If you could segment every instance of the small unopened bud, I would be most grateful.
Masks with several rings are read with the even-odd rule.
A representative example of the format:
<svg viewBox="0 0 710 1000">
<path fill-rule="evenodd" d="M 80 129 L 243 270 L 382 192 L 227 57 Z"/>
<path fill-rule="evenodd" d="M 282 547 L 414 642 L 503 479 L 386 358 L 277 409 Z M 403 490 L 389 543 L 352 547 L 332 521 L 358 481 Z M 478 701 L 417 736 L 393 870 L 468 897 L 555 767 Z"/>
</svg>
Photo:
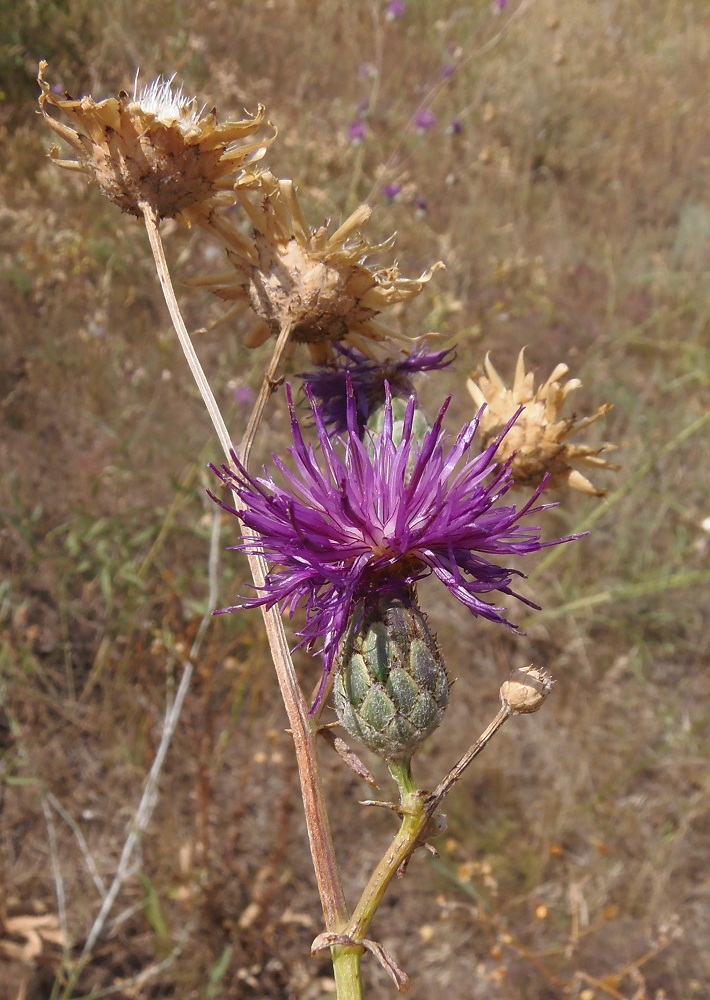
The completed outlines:
<svg viewBox="0 0 710 1000">
<path fill-rule="evenodd" d="M 503 707 L 508 710 L 510 714 L 529 714 L 539 710 L 550 692 L 554 683 L 552 677 L 543 670 L 531 664 L 525 667 L 513 669 L 501 687 L 500 694 Z"/>
</svg>

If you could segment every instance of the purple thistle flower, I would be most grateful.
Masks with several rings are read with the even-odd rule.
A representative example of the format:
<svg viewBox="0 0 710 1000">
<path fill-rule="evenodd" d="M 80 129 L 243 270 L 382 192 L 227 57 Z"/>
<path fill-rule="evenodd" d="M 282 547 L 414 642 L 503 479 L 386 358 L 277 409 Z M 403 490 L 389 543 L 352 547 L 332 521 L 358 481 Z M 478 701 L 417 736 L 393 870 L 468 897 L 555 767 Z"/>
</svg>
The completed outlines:
<svg viewBox="0 0 710 1000">
<path fill-rule="evenodd" d="M 361 122 L 354 122 L 349 126 L 348 133 L 348 138 L 351 143 L 358 144 L 364 140 L 366 135 L 366 126 Z"/>
<path fill-rule="evenodd" d="M 385 197 L 391 201 L 395 199 L 401 192 L 401 188 L 399 184 L 393 183 L 384 186 L 382 190 Z"/>
<path fill-rule="evenodd" d="M 316 371 L 301 373 L 297 376 L 307 384 L 311 398 L 315 399 L 323 423 L 330 430 L 338 434 L 346 434 L 348 430 L 348 385 L 354 399 L 358 431 L 361 438 L 372 411 L 385 404 L 387 384 L 391 398 L 407 398 L 414 393 L 413 375 L 423 372 L 443 369 L 454 360 L 453 349 L 430 353 L 422 346 L 398 360 L 390 359 L 383 362 L 374 361 L 355 349 L 337 343 L 334 347 L 339 356 L 336 361 L 320 367 Z"/>
<path fill-rule="evenodd" d="M 436 124 L 436 115 L 430 110 L 425 108 L 419 110 L 415 115 L 414 120 L 414 124 L 419 130 L 424 132 L 430 130 Z"/>
<path fill-rule="evenodd" d="M 473 614 L 514 629 L 503 610 L 479 596 L 496 592 L 514 596 L 532 608 L 537 606 L 511 589 L 512 578 L 525 575 L 491 561 L 491 557 L 521 556 L 567 539 L 541 543 L 539 528 L 521 524 L 522 519 L 555 505 L 536 505 L 546 479 L 521 509 L 500 502 L 512 484 L 509 463 L 495 465 L 495 451 L 514 421 L 515 416 L 496 440 L 477 456 L 470 453 L 479 417 L 464 426 L 451 447 L 441 425 L 451 397 L 444 403 L 430 431 L 419 444 L 412 434 L 416 400 L 409 398 L 400 439 L 393 435 L 392 403 L 388 393 L 382 433 L 371 435 L 367 445 L 360 440 L 353 389 L 348 387 L 347 434 L 341 439 L 328 432 L 316 403 L 308 389 L 320 450 L 304 441 L 287 384 L 293 442 L 289 452 L 293 469 L 275 454 L 272 459 L 282 486 L 267 471 L 255 478 L 232 456 L 237 470 L 212 468 L 222 482 L 238 495 L 245 508 L 239 510 L 209 495 L 261 538 L 245 539 L 232 548 L 243 551 L 261 551 L 271 565 L 262 593 L 245 600 L 241 607 L 276 606 L 291 617 L 298 606 L 305 607 L 306 621 L 299 645 L 311 649 L 322 642 L 323 676 L 313 711 L 322 699 L 339 645 L 355 607 L 390 597 L 401 597 L 420 580 L 433 573 Z"/>
<path fill-rule="evenodd" d="M 254 392 L 250 386 L 242 383 L 237 383 L 233 388 L 233 399 L 237 406 L 242 407 L 246 407 L 252 405 L 254 398 Z"/>
<path fill-rule="evenodd" d="M 386 16 L 388 20 L 393 21 L 403 16 L 405 12 L 405 3 L 401 0 L 390 0 L 386 9 Z"/>
</svg>

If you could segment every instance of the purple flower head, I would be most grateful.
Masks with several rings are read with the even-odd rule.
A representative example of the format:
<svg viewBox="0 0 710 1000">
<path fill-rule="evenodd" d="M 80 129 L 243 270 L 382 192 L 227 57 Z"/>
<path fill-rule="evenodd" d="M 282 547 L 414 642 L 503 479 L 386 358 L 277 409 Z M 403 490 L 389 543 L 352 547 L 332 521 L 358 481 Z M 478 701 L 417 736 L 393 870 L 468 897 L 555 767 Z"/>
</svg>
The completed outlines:
<svg viewBox="0 0 710 1000">
<path fill-rule="evenodd" d="M 456 66 L 451 63 L 444 63 L 441 68 L 441 75 L 443 79 L 448 80 L 452 79 L 456 73 Z"/>
<path fill-rule="evenodd" d="M 310 398 L 315 399 L 323 423 L 330 431 L 340 434 L 348 434 L 349 386 L 354 402 L 359 436 L 363 436 L 366 424 L 374 410 L 386 403 L 386 384 L 391 398 L 407 398 L 414 393 L 413 375 L 423 372 L 443 369 L 454 360 L 453 349 L 429 353 L 424 346 L 416 348 L 408 355 L 398 360 L 390 359 L 383 362 L 374 361 L 355 349 L 334 344 L 338 359 L 312 372 L 297 375 L 307 384 Z"/>
<path fill-rule="evenodd" d="M 306 608 L 306 624 L 298 634 L 306 649 L 322 646 L 323 676 L 313 711 L 321 701 L 343 635 L 356 605 L 366 606 L 385 597 L 401 597 L 420 580 L 433 573 L 473 614 L 515 629 L 500 608 L 481 597 L 497 591 L 538 607 L 511 589 L 512 579 L 521 572 L 492 562 L 498 557 L 521 556 L 566 539 L 542 543 L 539 529 L 520 522 L 552 505 L 536 505 L 546 480 L 521 509 L 501 502 L 512 484 L 509 463 L 495 465 L 495 451 L 516 418 L 507 425 L 497 440 L 476 456 L 470 453 L 479 418 L 466 424 L 451 445 L 441 425 L 450 400 L 443 405 L 434 424 L 419 443 L 412 434 L 416 400 L 410 396 L 399 434 L 394 435 L 391 399 L 388 393 L 382 432 L 371 435 L 367 445 L 359 438 L 354 391 L 348 387 L 348 431 L 342 438 L 329 433 L 309 389 L 318 445 L 305 443 L 295 412 L 290 387 L 286 386 L 293 439 L 289 465 L 274 454 L 275 477 L 265 469 L 261 476 L 251 476 L 233 455 L 236 472 L 225 466 L 213 470 L 239 497 L 241 510 L 209 496 L 261 537 L 244 539 L 233 548 L 247 552 L 262 551 L 271 568 L 259 595 L 245 600 L 241 607 L 278 606 L 291 616 L 298 607 Z"/>
<path fill-rule="evenodd" d="M 415 201 L 415 216 L 418 218 L 422 218 L 426 215 L 428 208 L 428 204 L 425 199 L 420 198 Z"/>
<path fill-rule="evenodd" d="M 456 118 L 451 121 L 447 131 L 452 135 L 460 135 L 463 131 L 463 126 L 461 120 Z"/>
<path fill-rule="evenodd" d="M 237 406 L 247 408 L 245 407 L 251 406 L 254 400 L 254 392 L 251 387 L 243 383 L 237 383 L 233 389 L 233 399 Z"/>
<path fill-rule="evenodd" d="M 432 111 L 425 108 L 426 109 L 421 109 L 415 114 L 414 123 L 417 129 L 424 132 L 433 128 L 436 122 L 436 117 Z"/>
<path fill-rule="evenodd" d="M 399 184 L 393 183 L 384 186 L 382 190 L 385 197 L 391 201 L 395 199 L 401 192 L 401 188 Z"/>
<path fill-rule="evenodd" d="M 348 138 L 351 143 L 356 144 L 360 144 L 365 138 L 366 132 L 366 128 L 363 123 L 358 121 L 351 124 L 348 130 Z"/>
<path fill-rule="evenodd" d="M 387 20 L 393 21 L 403 16 L 405 12 L 405 3 L 401 0 L 390 0 L 386 9 L 386 14 Z"/>
</svg>

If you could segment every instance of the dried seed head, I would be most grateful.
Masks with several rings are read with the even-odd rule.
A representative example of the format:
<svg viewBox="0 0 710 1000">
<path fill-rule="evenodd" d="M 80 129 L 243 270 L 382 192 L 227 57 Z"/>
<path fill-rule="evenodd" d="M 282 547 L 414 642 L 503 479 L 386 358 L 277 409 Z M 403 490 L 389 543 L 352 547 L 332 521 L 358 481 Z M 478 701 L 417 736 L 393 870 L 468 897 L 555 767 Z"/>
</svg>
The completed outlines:
<svg viewBox="0 0 710 1000">
<path fill-rule="evenodd" d="M 159 79 L 130 96 L 125 92 L 97 103 L 90 96 L 77 100 L 56 97 L 44 77 L 47 62 L 40 62 L 38 81 L 42 90 L 39 100 L 40 111 L 47 123 L 77 154 L 77 160 L 61 160 L 57 146 L 49 153 L 58 166 L 82 172 L 97 183 L 103 194 L 126 212 L 139 217 L 143 215 L 142 205 L 146 204 L 161 218 L 179 217 L 189 225 L 214 207 L 221 192 L 232 189 L 236 172 L 245 165 L 259 159 L 275 136 L 240 145 L 240 140 L 257 132 L 265 122 L 265 109 L 261 106 L 252 118 L 218 125 L 215 109 L 204 115 L 198 110 L 194 98 L 188 98 L 168 80 Z M 46 107 L 55 107 L 70 121 L 71 127 L 52 117 Z"/>
<path fill-rule="evenodd" d="M 382 599 L 374 609 L 357 608 L 342 644 L 334 687 L 334 701 L 339 720 L 345 729 L 375 753 L 388 761 L 408 761 L 418 747 L 439 726 L 448 701 L 449 685 L 445 664 L 423 614 L 410 599 Z"/>
<path fill-rule="evenodd" d="M 565 364 L 558 364 L 547 381 L 535 391 L 533 374 L 524 372 L 524 351 L 520 351 L 517 363 L 513 388 L 507 388 L 487 356 L 485 360 L 486 375 L 480 376 L 477 383 L 472 377 L 467 382 L 468 389 L 477 406 L 487 405 L 481 417 L 480 428 L 488 444 L 495 439 L 520 407 L 524 409 L 497 450 L 498 460 L 504 461 L 513 456 L 511 470 L 516 486 L 537 486 L 546 473 L 550 475 L 550 485 L 558 487 L 565 484 L 572 488 L 597 497 L 605 496 L 605 492 L 596 488 L 576 466 L 615 470 L 620 467 L 599 456 L 617 447 L 609 442 L 594 446 L 569 443 L 568 438 L 596 422 L 611 409 L 611 404 L 602 405 L 592 416 L 580 418 L 574 415 L 559 420 L 559 413 L 569 394 L 582 385 L 578 379 L 571 379 L 562 385 L 562 380 L 569 370 Z"/>
<path fill-rule="evenodd" d="M 418 295 L 440 263 L 415 280 L 400 278 L 396 268 L 373 269 L 366 262 L 368 257 L 392 244 L 370 245 L 358 231 L 372 213 L 368 206 L 362 205 L 330 236 L 325 225 L 313 230 L 307 223 L 292 181 L 276 179 L 269 171 L 237 182 L 234 193 L 254 225 L 253 237 L 247 238 L 214 214 L 206 225 L 227 247 L 232 270 L 191 283 L 207 286 L 222 299 L 235 302 L 235 310 L 250 305 L 259 320 L 245 344 L 255 348 L 290 324 L 292 344 L 307 343 L 313 361 L 320 364 L 333 360 L 333 343 L 346 342 L 366 356 L 374 359 L 373 344 L 395 341 L 411 349 L 414 341 L 381 325 L 376 318 L 385 308 Z"/>
<path fill-rule="evenodd" d="M 543 670 L 531 664 L 526 667 L 513 669 L 501 687 L 500 694 L 503 707 L 511 714 L 529 714 L 539 710 L 550 692 L 554 683 L 553 679 Z"/>
</svg>

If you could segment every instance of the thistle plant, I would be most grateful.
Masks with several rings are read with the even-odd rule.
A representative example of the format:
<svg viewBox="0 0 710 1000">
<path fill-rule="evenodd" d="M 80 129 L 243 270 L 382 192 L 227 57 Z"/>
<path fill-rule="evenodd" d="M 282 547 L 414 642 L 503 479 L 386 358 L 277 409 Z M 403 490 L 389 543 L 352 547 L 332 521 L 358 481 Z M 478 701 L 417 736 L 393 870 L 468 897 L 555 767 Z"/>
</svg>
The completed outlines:
<svg viewBox="0 0 710 1000">
<path fill-rule="evenodd" d="M 552 680 L 536 666 L 514 667 L 501 687 L 501 707 L 487 728 L 430 792 L 416 786 L 411 758 L 440 724 L 455 693 L 434 626 L 419 603 L 418 584 L 432 576 L 474 617 L 516 631 L 507 607 L 511 599 L 536 609 L 536 603 L 515 587 L 528 556 L 580 536 L 543 539 L 546 489 L 561 482 L 601 496 L 574 465 L 614 468 L 599 455 L 612 446 L 568 445 L 566 438 L 602 417 L 606 406 L 587 419 L 558 419 L 558 410 L 578 380 L 560 385 L 567 367 L 559 364 L 537 394 L 520 358 L 512 391 L 508 391 L 487 359 L 485 377 L 468 385 L 478 409 L 453 438 L 444 427 L 451 396 L 445 398 L 432 422 L 419 404 L 416 380 L 453 364 L 454 355 L 423 336 L 405 334 L 382 323 L 381 313 L 420 294 L 439 264 L 413 280 L 403 279 L 395 268 L 370 265 L 390 244 L 372 245 L 361 232 L 371 212 L 363 205 L 334 230 L 308 223 L 293 183 L 257 167 L 276 135 L 262 107 L 248 120 L 221 125 L 165 79 L 103 101 L 55 97 L 45 78 L 45 63 L 39 70 L 41 115 L 76 154 L 75 161 L 50 152 L 57 165 L 86 174 L 116 206 L 144 221 L 173 323 L 214 425 L 226 461 L 210 468 L 227 493 L 210 495 L 242 531 L 230 547 L 249 560 L 254 588 L 217 614 L 260 607 L 293 738 L 311 854 L 326 924 L 311 949 L 331 949 L 338 1000 L 362 998 L 361 958 L 367 950 L 386 968 L 399 991 L 407 990 L 408 977 L 381 945 L 368 936 L 370 924 L 393 876 L 404 873 L 414 852 L 446 829 L 440 808 L 447 794 L 508 718 L 538 710 L 551 690 Z M 246 346 L 275 342 L 253 412 L 235 448 L 188 335 L 167 268 L 157 225 L 163 217 L 199 226 L 222 244 L 226 270 L 199 280 L 219 297 L 254 315 Z M 322 788 L 316 742 L 330 730 L 321 719 L 332 698 L 340 725 L 352 737 L 386 762 L 398 790 L 397 801 L 370 802 L 398 814 L 401 826 L 353 907 L 345 899 Z M 258 474 L 249 465 L 250 452 L 268 402 L 281 405 L 284 394 L 290 418 L 292 445 Z M 273 397 L 298 346 L 305 345 L 315 369 L 299 374 L 310 412 L 299 420 L 290 384 Z M 299 615 L 294 642 L 318 660 L 309 696 L 297 681 L 282 617 Z M 240 211 L 243 225 L 235 226 L 226 209 Z M 514 487 L 529 491 L 515 504 Z"/>
</svg>

